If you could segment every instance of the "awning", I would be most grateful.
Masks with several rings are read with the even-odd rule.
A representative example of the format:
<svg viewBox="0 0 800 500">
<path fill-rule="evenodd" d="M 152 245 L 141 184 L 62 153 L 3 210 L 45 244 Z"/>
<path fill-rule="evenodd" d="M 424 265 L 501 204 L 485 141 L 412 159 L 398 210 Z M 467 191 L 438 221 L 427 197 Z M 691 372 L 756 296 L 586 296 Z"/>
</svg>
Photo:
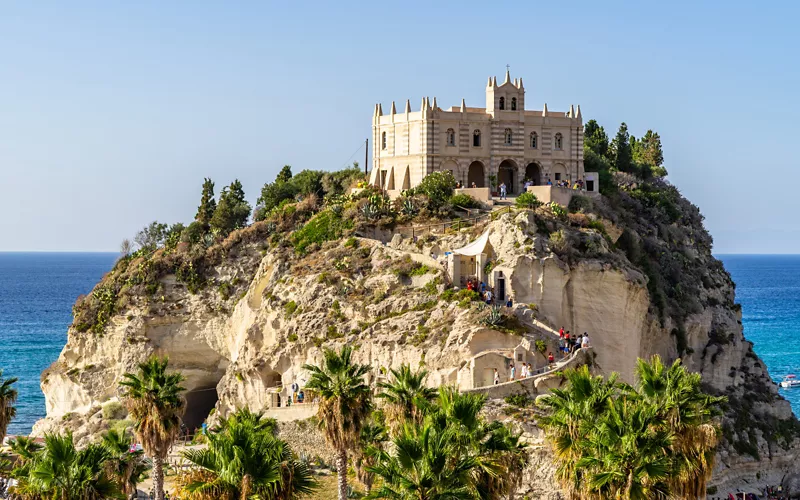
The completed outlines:
<svg viewBox="0 0 800 500">
<path fill-rule="evenodd" d="M 479 255 L 483 253 L 488 242 L 489 234 L 490 230 L 488 228 L 478 239 L 467 245 L 459 249 L 453 250 L 453 253 L 466 256 L 475 256 Z"/>
</svg>

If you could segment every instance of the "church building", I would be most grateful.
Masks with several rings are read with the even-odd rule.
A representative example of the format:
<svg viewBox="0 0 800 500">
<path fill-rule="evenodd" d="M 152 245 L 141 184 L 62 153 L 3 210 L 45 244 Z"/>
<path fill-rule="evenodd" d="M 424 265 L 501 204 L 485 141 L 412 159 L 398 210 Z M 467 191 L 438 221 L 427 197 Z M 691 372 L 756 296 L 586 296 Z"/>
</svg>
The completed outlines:
<svg viewBox="0 0 800 500">
<path fill-rule="evenodd" d="M 490 77 L 486 86 L 486 107 L 467 107 L 463 99 L 460 106 L 454 106 L 447 110 L 438 107 L 436 99 L 422 98 L 421 110 L 412 112 L 408 99 L 402 112 L 398 112 L 393 101 L 389 113 L 385 114 L 380 103 L 375 106 L 372 125 L 373 161 L 370 183 L 385 189 L 392 195 L 415 186 L 427 175 L 435 171 L 450 171 L 464 187 L 490 187 L 492 176 L 497 178 L 496 184 L 505 183 L 510 194 L 520 194 L 526 181 L 539 185 L 584 179 L 583 140 L 583 126 L 580 106 L 571 106 L 567 112 L 549 111 L 546 103 L 541 110 L 526 110 L 525 89 L 521 78 L 512 80 L 508 69 L 502 84 L 498 85 L 496 77 Z"/>
</svg>

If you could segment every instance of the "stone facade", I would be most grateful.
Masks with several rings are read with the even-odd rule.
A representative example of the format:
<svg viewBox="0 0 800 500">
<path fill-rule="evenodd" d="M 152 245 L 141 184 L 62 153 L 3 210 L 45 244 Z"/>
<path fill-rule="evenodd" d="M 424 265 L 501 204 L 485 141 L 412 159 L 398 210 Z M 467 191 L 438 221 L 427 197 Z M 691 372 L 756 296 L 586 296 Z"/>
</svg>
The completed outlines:
<svg viewBox="0 0 800 500">
<path fill-rule="evenodd" d="M 580 107 L 571 106 L 568 112 L 549 111 L 546 104 L 539 111 L 525 110 L 525 89 L 521 78 L 512 80 L 507 70 L 504 83 L 498 86 L 496 77 L 489 77 L 486 89 L 486 108 L 467 107 L 463 99 L 460 107 L 455 106 L 446 111 L 437 106 L 436 99 L 423 98 L 420 111 L 411 112 L 410 100 L 406 102 L 404 111 L 398 113 L 393 101 L 389 114 L 384 114 L 381 104 L 375 106 L 373 118 L 373 167 L 369 182 L 388 191 L 397 191 L 414 187 L 427 175 L 435 171 L 449 170 L 464 186 L 490 187 L 490 176 L 496 176 L 498 185 L 503 181 L 511 194 L 521 193 L 526 179 L 543 186 L 549 178 L 553 183 L 563 180 L 576 181 L 584 178 L 583 141 L 583 126 Z"/>
</svg>

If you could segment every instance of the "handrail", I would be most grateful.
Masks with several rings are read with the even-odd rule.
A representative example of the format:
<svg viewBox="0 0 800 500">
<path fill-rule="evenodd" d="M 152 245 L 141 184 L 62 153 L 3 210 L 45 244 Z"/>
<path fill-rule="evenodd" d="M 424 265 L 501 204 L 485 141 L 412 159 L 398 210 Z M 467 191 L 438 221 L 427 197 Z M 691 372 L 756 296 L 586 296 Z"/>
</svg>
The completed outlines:
<svg viewBox="0 0 800 500">
<path fill-rule="evenodd" d="M 449 227 L 455 226 L 457 231 L 460 229 L 462 224 L 474 223 L 484 219 L 497 217 L 506 213 L 510 213 L 513 207 L 509 205 L 495 211 L 490 211 L 475 217 L 433 224 L 421 225 L 400 226 L 395 229 L 394 233 L 406 232 L 410 231 L 412 239 L 416 237 L 416 233 L 425 231 L 427 229 L 440 227 L 444 231 Z"/>
</svg>

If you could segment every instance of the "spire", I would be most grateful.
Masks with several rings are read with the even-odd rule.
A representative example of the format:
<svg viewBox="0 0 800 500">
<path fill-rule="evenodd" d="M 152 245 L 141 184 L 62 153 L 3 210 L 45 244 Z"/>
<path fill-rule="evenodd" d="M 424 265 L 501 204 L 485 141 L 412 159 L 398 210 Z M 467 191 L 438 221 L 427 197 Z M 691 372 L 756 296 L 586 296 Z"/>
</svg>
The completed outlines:
<svg viewBox="0 0 800 500">
<path fill-rule="evenodd" d="M 392 115 L 396 114 L 396 108 L 395 103 L 396 102 L 392 101 L 391 109 L 391 113 Z"/>
<path fill-rule="evenodd" d="M 435 96 L 434 95 L 433 102 L 432 106 L 435 111 L 438 107 L 437 104 L 437 100 Z"/>
<path fill-rule="evenodd" d="M 490 75 L 488 78 L 487 87 L 492 87 L 492 78 Z"/>
<path fill-rule="evenodd" d="M 382 104 L 378 103 L 377 106 L 377 110 L 378 116 L 383 116 Z"/>
<path fill-rule="evenodd" d="M 514 79 L 513 83 L 515 87 L 518 87 L 518 78 L 514 78 Z"/>
<path fill-rule="evenodd" d="M 427 107 L 426 98 L 424 97 L 422 97 L 421 105 L 420 109 L 421 111 L 425 111 Z"/>
<path fill-rule="evenodd" d="M 492 87 L 497 87 L 497 83 L 496 76 L 492 77 Z"/>
<path fill-rule="evenodd" d="M 577 105 L 577 109 L 576 118 L 580 120 L 582 117 L 581 112 L 580 105 Z"/>
<path fill-rule="evenodd" d="M 548 112 L 547 105 L 545 102 L 542 115 L 544 117 L 546 117 Z"/>
<path fill-rule="evenodd" d="M 411 110 L 410 105 L 410 101 L 408 98 L 406 104 L 405 108 L 405 112 L 406 114 L 410 113 Z"/>
<path fill-rule="evenodd" d="M 519 79 L 519 83 L 518 88 L 521 89 L 523 88 L 523 81 L 521 76 Z"/>
<path fill-rule="evenodd" d="M 569 109 L 568 116 L 568 117 L 572 118 L 575 117 L 575 112 L 573 104 L 572 106 L 571 104 Z"/>
<path fill-rule="evenodd" d="M 373 117 L 377 117 L 378 115 L 378 104 L 376 103 L 374 107 L 374 110 Z"/>
<path fill-rule="evenodd" d="M 503 83 L 504 85 L 508 83 L 510 83 L 510 70 L 507 64 L 507 69 L 505 75 L 505 79 Z"/>
<path fill-rule="evenodd" d="M 465 113 L 466 111 L 465 99 L 463 98 L 462 97 L 461 107 L 460 109 L 461 113 Z"/>
</svg>

